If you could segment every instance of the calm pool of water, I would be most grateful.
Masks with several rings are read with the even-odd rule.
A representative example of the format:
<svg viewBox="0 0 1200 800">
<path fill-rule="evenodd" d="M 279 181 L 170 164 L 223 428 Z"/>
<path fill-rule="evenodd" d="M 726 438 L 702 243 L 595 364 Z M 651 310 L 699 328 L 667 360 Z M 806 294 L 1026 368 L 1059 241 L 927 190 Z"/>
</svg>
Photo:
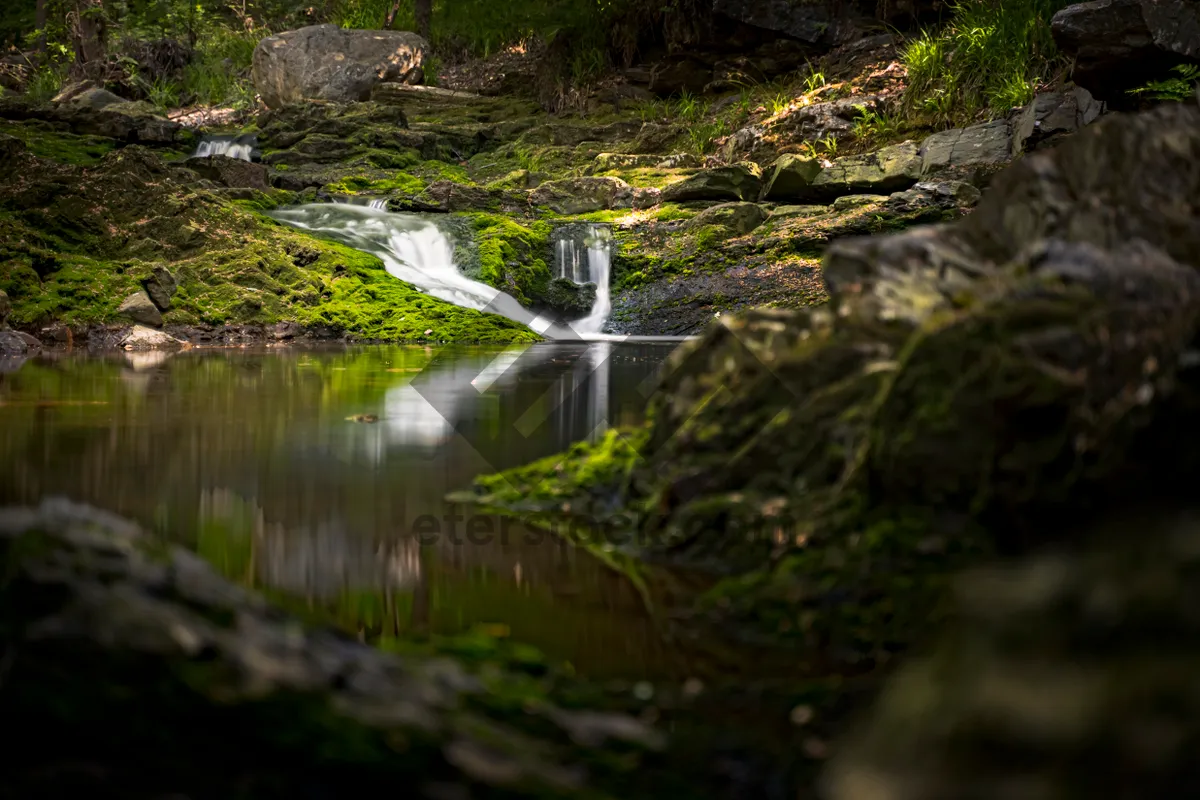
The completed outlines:
<svg viewBox="0 0 1200 800">
<path fill-rule="evenodd" d="M 38 357 L 0 375 L 0 504 L 31 503 L 48 494 L 63 495 L 134 518 L 158 533 L 195 548 L 233 578 L 252 586 L 283 591 L 330 610 L 368 634 L 422 631 L 453 634 L 481 624 L 506 627 L 513 636 L 592 677 L 629 678 L 677 675 L 672 657 L 631 586 L 585 554 L 555 539 L 494 518 L 468 518 L 442 500 L 447 492 L 466 487 L 474 476 L 551 455 L 606 428 L 640 421 L 656 370 L 675 344 L 541 344 L 517 348 L 391 346 L 317 349 L 280 348 L 193 350 L 176 353 L 57 354 Z"/>
</svg>

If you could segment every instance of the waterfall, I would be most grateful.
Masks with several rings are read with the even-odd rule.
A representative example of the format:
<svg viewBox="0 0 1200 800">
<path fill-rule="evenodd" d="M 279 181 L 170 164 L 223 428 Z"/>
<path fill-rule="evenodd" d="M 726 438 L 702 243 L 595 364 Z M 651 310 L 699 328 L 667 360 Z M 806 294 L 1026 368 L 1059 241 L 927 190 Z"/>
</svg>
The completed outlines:
<svg viewBox="0 0 1200 800">
<path fill-rule="evenodd" d="M 575 332 L 547 321 L 524 308 L 510 295 L 461 274 L 454 263 L 454 248 L 447 236 L 433 223 L 415 214 L 390 213 L 373 207 L 337 203 L 333 204 L 310 204 L 276 210 L 270 215 L 281 222 L 331 238 L 380 258 L 389 274 L 435 297 L 460 306 L 496 313 L 522 323 L 550 339 L 579 338 Z"/>
<path fill-rule="evenodd" d="M 201 140 L 193 157 L 205 157 L 218 155 L 246 161 L 252 161 L 255 146 L 255 142 L 242 137 L 219 136 L 217 137 L 206 137 Z"/>
<path fill-rule="evenodd" d="M 596 284 L 596 298 L 590 313 L 585 317 L 570 323 L 570 327 L 582 336 L 600 334 L 611 312 L 611 259 L 613 243 L 611 229 L 603 225 L 591 225 L 585 242 L 586 246 L 588 278 Z"/>
<path fill-rule="evenodd" d="M 372 199 L 367 206 L 372 209 L 386 211 L 388 202 L 386 199 L 379 198 L 381 199 Z"/>
</svg>

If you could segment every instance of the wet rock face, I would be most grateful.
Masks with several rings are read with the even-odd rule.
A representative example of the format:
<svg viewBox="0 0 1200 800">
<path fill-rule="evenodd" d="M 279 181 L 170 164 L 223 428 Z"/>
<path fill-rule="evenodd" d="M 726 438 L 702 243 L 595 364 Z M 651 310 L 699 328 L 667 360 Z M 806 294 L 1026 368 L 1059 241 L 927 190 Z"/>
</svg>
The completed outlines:
<svg viewBox="0 0 1200 800">
<path fill-rule="evenodd" d="M 128 296 L 118 308 L 118 313 L 138 323 L 156 328 L 163 327 L 163 318 L 161 312 L 145 291 L 138 291 Z"/>
<path fill-rule="evenodd" d="M 346 30 L 334 25 L 317 25 L 265 38 L 256 47 L 253 58 L 252 77 L 264 103 L 270 108 L 278 108 L 288 104 L 311 99 L 345 103 L 369 100 L 373 87 L 382 82 L 423 83 L 423 67 L 430 45 L 415 33 L 390 31 Z"/>
<path fill-rule="evenodd" d="M 1163 77 L 1170 66 L 1185 60 L 1200 60 L 1200 7 L 1191 0 L 1093 0 L 1069 6 L 1055 14 L 1051 22 L 1052 33 L 1060 50 L 1076 59 L 1071 79 L 1100 99 L 1117 106 L 1130 104 L 1127 90 Z"/>
<path fill-rule="evenodd" d="M 485 699 L 511 689 L 504 672 L 483 681 L 452 660 L 407 658 L 386 654 L 329 630 L 310 629 L 256 595 L 226 581 L 194 554 L 160 544 L 125 519 L 63 501 L 48 501 L 40 507 L 0 509 L 0 562 L 6 579 L 0 589 L 0 629 L 8 652 L 20 651 L 19 659 L 7 660 L 0 715 L 26 732 L 7 752 L 6 788 L 20 796 L 56 796 L 118 789 L 128 796 L 230 796 L 247 791 L 260 796 L 335 796 L 349 784 L 380 792 L 402 786 L 414 797 L 608 797 L 587 784 L 598 772 L 589 750 L 638 761 L 640 753 L 659 745 L 658 736 L 634 719 L 614 714 L 566 711 L 548 702 L 527 706 L 530 734 L 513 727 L 524 722 L 491 713 Z M 63 770 L 61 764 L 87 761 L 89 770 Z"/>
<path fill-rule="evenodd" d="M 891 680 L 865 725 L 845 742 L 824 777 L 829 800 L 928 800 L 932 798 L 1169 798 L 1193 795 L 1200 784 L 1200 765 L 1194 756 L 1199 739 L 1200 655 L 1195 575 L 1200 566 L 1200 517 L 1192 509 L 1134 515 L 1089 531 L 1086 551 L 1046 554 L 1014 565 L 971 572 L 957 581 L 958 619 L 931 653 L 910 662 Z"/>
<path fill-rule="evenodd" d="M 261 165 L 222 155 L 189 158 L 184 165 L 203 178 L 213 181 L 225 187 L 264 190 L 270 188 L 267 168 Z"/>
</svg>

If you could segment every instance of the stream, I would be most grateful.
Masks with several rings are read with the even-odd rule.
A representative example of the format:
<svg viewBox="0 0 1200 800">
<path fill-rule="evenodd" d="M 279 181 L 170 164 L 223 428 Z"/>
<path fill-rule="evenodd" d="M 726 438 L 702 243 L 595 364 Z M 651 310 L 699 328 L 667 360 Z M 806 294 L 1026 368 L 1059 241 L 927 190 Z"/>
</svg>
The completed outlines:
<svg viewBox="0 0 1200 800">
<path fill-rule="evenodd" d="M 452 507 L 442 499 L 478 475 L 527 463 L 618 425 L 640 422 L 655 370 L 674 346 L 661 343 L 545 343 L 510 348 L 397 346 L 189 350 L 178 353 L 46 354 L 0 377 L 0 504 L 35 503 L 46 495 L 64 495 L 132 518 L 158 533 L 195 549 L 229 576 L 251 587 L 285 592 L 331 611 L 367 634 L 458 633 L 479 625 L 497 626 L 588 676 L 632 679 L 677 676 L 677 664 L 631 585 L 588 555 L 551 535 Z"/>
</svg>

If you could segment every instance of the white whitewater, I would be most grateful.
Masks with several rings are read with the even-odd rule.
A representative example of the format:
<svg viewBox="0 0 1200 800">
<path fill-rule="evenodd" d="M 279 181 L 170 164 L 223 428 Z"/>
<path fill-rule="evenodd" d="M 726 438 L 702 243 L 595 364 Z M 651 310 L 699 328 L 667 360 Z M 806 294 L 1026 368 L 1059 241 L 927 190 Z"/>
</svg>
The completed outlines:
<svg viewBox="0 0 1200 800">
<path fill-rule="evenodd" d="M 415 214 L 391 213 L 374 207 L 345 204 L 309 204 L 277 210 L 270 215 L 287 224 L 332 238 L 381 259 L 389 274 L 433 296 L 459 306 L 496 313 L 522 323 L 550 339 L 579 338 L 575 332 L 553 323 L 524 308 L 510 295 L 461 274 L 454 262 L 454 248 L 448 237 L 433 223 Z"/>
<path fill-rule="evenodd" d="M 251 144 L 239 142 L 235 139 L 227 137 L 219 138 L 205 138 L 198 145 L 193 157 L 205 157 L 219 155 L 251 162 L 253 149 Z"/>
<path fill-rule="evenodd" d="M 569 323 L 570 327 L 582 337 L 590 337 L 600 334 L 611 313 L 611 259 L 613 242 L 611 229 L 602 225 L 593 225 L 589 231 L 586 241 L 588 279 L 596 285 L 596 299 L 590 312 L 586 317 Z"/>
</svg>

